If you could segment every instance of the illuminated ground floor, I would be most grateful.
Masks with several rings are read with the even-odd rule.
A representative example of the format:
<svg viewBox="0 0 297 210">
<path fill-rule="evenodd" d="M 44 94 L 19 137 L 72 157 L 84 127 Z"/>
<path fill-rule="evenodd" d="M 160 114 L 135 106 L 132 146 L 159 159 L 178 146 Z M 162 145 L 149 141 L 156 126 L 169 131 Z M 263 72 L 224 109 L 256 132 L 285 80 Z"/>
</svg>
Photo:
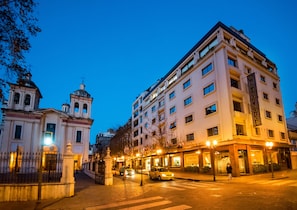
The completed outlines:
<svg viewBox="0 0 297 210">
<path fill-rule="evenodd" d="M 168 150 L 159 154 L 154 154 L 139 156 L 134 158 L 130 158 L 129 165 L 136 169 L 142 168 L 143 169 L 149 171 L 152 166 L 165 166 L 170 168 L 173 170 L 179 170 L 190 171 L 200 173 L 213 173 L 213 167 L 216 174 L 226 174 L 226 167 L 229 162 L 233 169 L 232 173 L 234 177 L 246 174 L 251 174 L 264 173 L 271 170 L 271 162 L 274 170 L 278 170 L 291 169 L 292 165 L 290 151 L 288 146 L 279 144 L 272 147 L 269 147 L 265 145 L 252 145 L 235 143 L 235 144 L 224 145 L 215 147 L 193 148 L 189 149 L 181 148 L 173 150 Z"/>
</svg>

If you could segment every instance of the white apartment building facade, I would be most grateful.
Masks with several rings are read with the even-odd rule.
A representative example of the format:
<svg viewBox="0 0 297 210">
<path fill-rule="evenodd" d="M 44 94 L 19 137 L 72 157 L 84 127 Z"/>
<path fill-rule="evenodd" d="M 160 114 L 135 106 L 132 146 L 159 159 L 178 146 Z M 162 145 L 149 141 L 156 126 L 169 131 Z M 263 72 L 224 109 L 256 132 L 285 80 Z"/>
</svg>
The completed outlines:
<svg viewBox="0 0 297 210">
<path fill-rule="evenodd" d="M 91 111 L 93 98 L 85 89 L 85 85 L 81 84 L 79 89 L 70 94 L 70 104 L 62 104 L 62 110 L 58 110 L 51 108 L 39 108 L 39 103 L 42 97 L 40 90 L 31 79 L 32 74 L 28 73 L 25 78 L 20 78 L 16 84 L 10 83 L 9 99 L 6 104 L 2 106 L 3 122 L 1 127 L 0 152 L 12 152 L 12 154 L 17 151 L 28 153 L 32 153 L 39 152 L 43 150 L 44 154 L 49 153 L 56 153 L 63 154 L 66 150 L 66 145 L 71 142 L 74 155 L 74 164 L 76 170 L 81 168 L 83 162 L 88 161 L 90 133 L 91 126 L 93 122 L 91 118 Z"/>
<path fill-rule="evenodd" d="M 134 147 L 134 153 L 141 153 L 144 157 L 145 168 L 149 170 L 151 166 L 160 165 L 178 169 L 184 169 L 188 167 L 197 167 L 200 171 L 214 165 L 215 171 L 220 174 L 226 173 L 226 164 L 230 162 L 233 168 L 235 177 L 241 174 L 252 174 L 256 172 L 258 167 L 266 165 L 271 161 L 282 168 L 290 167 L 289 145 L 279 78 L 276 65 L 271 61 L 259 50 L 251 44 L 249 38 L 242 32 L 218 22 L 162 79 L 138 96 L 132 106 L 132 139 Z M 273 142 L 273 147 L 267 147 L 265 142 Z M 216 142 L 216 145 L 207 146 L 207 142 Z M 210 163 L 213 158 L 214 164 Z"/>
</svg>

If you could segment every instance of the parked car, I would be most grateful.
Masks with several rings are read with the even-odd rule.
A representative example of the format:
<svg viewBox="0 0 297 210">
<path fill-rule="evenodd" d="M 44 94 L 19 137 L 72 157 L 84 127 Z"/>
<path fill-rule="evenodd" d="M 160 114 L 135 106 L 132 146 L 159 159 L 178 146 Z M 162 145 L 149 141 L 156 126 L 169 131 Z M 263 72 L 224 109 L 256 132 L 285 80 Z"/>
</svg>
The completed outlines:
<svg viewBox="0 0 297 210">
<path fill-rule="evenodd" d="M 168 170 L 170 169 L 163 167 L 152 167 L 150 171 L 149 172 L 149 176 L 151 180 L 157 179 L 160 180 L 174 180 L 174 173 Z"/>
</svg>

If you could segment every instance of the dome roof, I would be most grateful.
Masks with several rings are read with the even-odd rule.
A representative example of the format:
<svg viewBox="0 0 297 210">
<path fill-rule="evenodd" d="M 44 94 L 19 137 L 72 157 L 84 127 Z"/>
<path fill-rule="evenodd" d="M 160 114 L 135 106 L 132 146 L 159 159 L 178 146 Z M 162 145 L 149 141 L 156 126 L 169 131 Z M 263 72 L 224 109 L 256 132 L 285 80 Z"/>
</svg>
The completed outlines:
<svg viewBox="0 0 297 210">
<path fill-rule="evenodd" d="M 85 85 L 83 84 L 81 84 L 80 87 L 81 88 L 73 92 L 73 95 L 84 97 L 91 98 L 91 96 L 85 89 Z"/>
</svg>

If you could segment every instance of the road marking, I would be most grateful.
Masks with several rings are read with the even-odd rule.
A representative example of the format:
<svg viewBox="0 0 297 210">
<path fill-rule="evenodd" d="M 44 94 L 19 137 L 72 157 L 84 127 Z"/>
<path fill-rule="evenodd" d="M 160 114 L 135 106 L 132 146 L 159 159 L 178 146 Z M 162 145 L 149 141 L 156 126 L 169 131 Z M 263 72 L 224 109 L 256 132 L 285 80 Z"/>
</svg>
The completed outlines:
<svg viewBox="0 0 297 210">
<path fill-rule="evenodd" d="M 95 206 L 91 207 L 87 207 L 86 210 L 97 210 L 109 208 L 122 206 L 125 205 L 134 204 L 144 202 L 156 200 L 161 199 L 163 199 L 164 198 L 160 196 L 157 196 L 153 197 L 145 198 L 141 199 L 133 200 L 124 201 L 113 203 L 102 205 Z"/>
<path fill-rule="evenodd" d="M 164 201 L 155 202 L 141 205 L 131 207 L 119 209 L 122 210 L 140 210 L 150 208 L 159 206 L 164 205 L 171 203 L 172 203 L 172 202 L 168 200 L 164 200 Z"/>
<path fill-rule="evenodd" d="M 186 190 L 184 189 L 179 187 L 167 186 L 160 186 L 163 188 L 167 188 L 175 190 L 180 190 L 178 191 Z"/>
<path fill-rule="evenodd" d="M 280 181 L 276 183 L 271 184 L 273 185 L 283 185 L 288 184 L 296 181 L 292 180 L 288 180 L 286 181 Z"/>
<path fill-rule="evenodd" d="M 160 210 L 183 210 L 193 208 L 191 206 L 185 205 L 180 205 L 178 206 L 173 206 L 168 208 L 162 209 Z"/>
</svg>

